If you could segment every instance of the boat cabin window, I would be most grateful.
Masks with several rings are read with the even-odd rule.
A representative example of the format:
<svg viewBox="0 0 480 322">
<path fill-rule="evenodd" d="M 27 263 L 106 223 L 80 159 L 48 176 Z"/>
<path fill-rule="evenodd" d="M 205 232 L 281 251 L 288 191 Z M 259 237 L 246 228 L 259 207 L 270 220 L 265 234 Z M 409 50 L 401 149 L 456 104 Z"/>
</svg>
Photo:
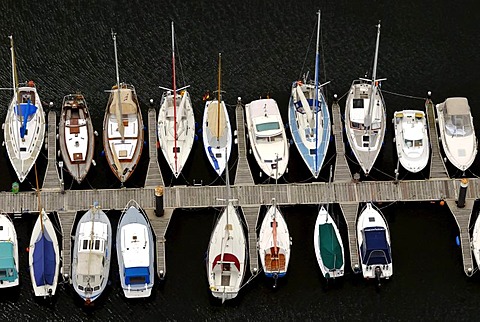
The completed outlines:
<svg viewBox="0 0 480 322">
<path fill-rule="evenodd" d="M 372 123 L 371 127 L 373 131 L 374 130 L 377 130 L 381 128 L 381 123 Z"/>
<path fill-rule="evenodd" d="M 256 136 L 256 140 L 258 143 L 262 143 L 279 141 L 283 140 L 282 133 L 280 133 L 277 135 L 268 137 L 262 136 Z"/>
<path fill-rule="evenodd" d="M 363 130 L 364 128 L 364 127 L 363 123 L 351 122 L 351 128 L 354 129 Z"/>
<path fill-rule="evenodd" d="M 129 278 L 130 284 L 144 284 L 146 283 L 146 279 L 145 276 L 132 276 Z"/>
<path fill-rule="evenodd" d="M 12 268 L 8 268 L 10 269 L 0 269 L 0 279 L 3 278 L 10 277 L 14 276 L 14 272 Z"/>
<path fill-rule="evenodd" d="M 423 141 L 421 140 L 411 140 L 405 139 L 405 146 L 409 148 L 414 147 L 422 147 L 423 145 Z"/>
<path fill-rule="evenodd" d="M 445 128 L 448 135 L 460 137 L 470 135 L 472 134 L 473 130 L 470 123 L 469 115 L 453 115 L 451 116 L 447 116 L 445 120 Z"/>
<path fill-rule="evenodd" d="M 352 102 L 353 108 L 364 108 L 364 100 L 362 99 L 353 99 L 353 104 Z"/>
<path fill-rule="evenodd" d="M 85 239 L 84 241 L 83 239 L 81 250 L 98 250 L 103 251 L 103 242 L 102 244 L 101 240 L 91 240 Z"/>
<path fill-rule="evenodd" d="M 274 130 L 279 130 L 280 128 L 280 126 L 278 122 L 267 122 L 269 123 L 265 123 L 257 124 L 256 127 L 257 132 L 267 131 Z"/>
</svg>

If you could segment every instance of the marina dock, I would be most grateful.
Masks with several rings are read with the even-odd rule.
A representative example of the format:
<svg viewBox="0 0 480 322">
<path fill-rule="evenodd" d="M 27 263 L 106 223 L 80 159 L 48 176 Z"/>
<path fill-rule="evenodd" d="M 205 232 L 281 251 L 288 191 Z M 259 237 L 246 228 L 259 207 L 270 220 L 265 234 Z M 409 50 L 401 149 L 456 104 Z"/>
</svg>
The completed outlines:
<svg viewBox="0 0 480 322">
<path fill-rule="evenodd" d="M 340 107 L 336 102 L 332 105 L 333 127 L 333 134 L 335 141 L 336 157 L 333 181 L 329 183 L 325 182 L 278 184 L 276 188 L 268 184 L 254 184 L 253 177 L 248 164 L 243 106 L 240 99 L 237 104 L 236 113 L 237 118 L 236 142 L 238 149 L 238 161 L 234 182 L 231 188 L 231 196 L 242 209 L 248 232 L 250 269 L 253 274 L 259 271 L 257 243 L 257 230 L 260 206 L 270 204 L 274 196 L 278 205 L 315 204 L 338 203 L 348 226 L 348 232 L 351 267 L 356 272 L 359 266 L 356 235 L 356 221 L 361 203 L 369 202 L 384 203 L 408 201 L 445 201 L 454 216 L 459 228 L 465 274 L 470 276 L 473 272 L 473 261 L 470 246 L 469 225 L 474 202 L 480 194 L 480 179 L 474 178 L 469 179 L 465 205 L 461 208 L 457 207 L 458 194 L 460 187 L 460 179 L 449 179 L 440 154 L 435 126 L 433 103 L 426 103 L 432 152 L 430 178 L 425 180 L 375 181 L 361 181 L 353 180 L 345 156 L 342 121 Z M 101 189 L 87 190 L 63 190 L 56 161 L 56 126 L 50 126 L 56 123 L 55 112 L 50 112 L 48 116 L 49 125 L 47 137 L 48 151 L 48 164 L 41 195 L 43 207 L 48 211 L 57 212 L 61 223 L 62 239 L 63 274 L 70 275 L 71 257 L 70 251 L 74 234 L 73 227 L 77 210 L 87 210 L 94 201 L 98 201 L 102 209 L 111 209 L 122 210 L 131 199 L 136 200 L 148 215 L 156 237 L 157 272 L 161 279 L 166 275 L 165 236 L 169 222 L 176 208 L 199 208 L 224 206 L 224 202 L 217 198 L 224 195 L 225 186 L 181 186 L 165 187 L 158 162 L 158 155 L 156 127 L 156 114 L 154 108 L 148 111 L 149 164 L 145 186 L 141 188 Z M 38 211 L 38 201 L 35 191 L 14 193 L 8 192 L 0 192 L 0 208 L 9 213 L 18 213 Z M 163 201 L 162 213 L 156 213 L 159 198 Z"/>
</svg>

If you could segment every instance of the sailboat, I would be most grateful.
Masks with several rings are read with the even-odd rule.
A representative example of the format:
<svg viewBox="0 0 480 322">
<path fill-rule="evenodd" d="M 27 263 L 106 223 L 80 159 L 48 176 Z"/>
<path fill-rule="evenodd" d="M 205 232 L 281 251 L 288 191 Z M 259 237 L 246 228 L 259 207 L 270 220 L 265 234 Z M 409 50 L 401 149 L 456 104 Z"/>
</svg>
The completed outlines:
<svg viewBox="0 0 480 322">
<path fill-rule="evenodd" d="M 148 217 L 136 202 L 132 200 L 126 206 L 120 218 L 117 230 L 116 241 L 117 254 L 120 278 L 121 284 L 126 298 L 133 298 L 150 297 L 154 282 L 154 264 L 155 254 L 153 236 L 152 230 L 148 221 Z"/>
<path fill-rule="evenodd" d="M 350 146 L 359 164 L 366 175 L 369 174 L 379 154 L 385 134 L 386 120 L 385 104 L 379 86 L 379 82 L 386 79 L 376 79 L 377 64 L 380 35 L 380 21 L 377 27 L 377 37 L 372 78 L 371 80 L 363 78 L 352 82 L 346 101 L 345 118 L 345 123 L 347 138 Z"/>
<path fill-rule="evenodd" d="M 222 175 L 229 160 L 232 143 L 232 139 L 231 126 L 225 103 L 221 98 L 221 55 L 219 52 L 218 83 L 217 100 L 206 100 L 203 118 L 203 142 L 205 151 L 209 161 L 213 168 L 219 176 Z"/>
<path fill-rule="evenodd" d="M 119 77 L 116 38 L 116 34 L 112 31 L 112 37 L 114 42 L 116 74 L 116 84 L 112 87 L 106 108 L 103 126 L 103 142 L 105 154 L 109 165 L 112 171 L 122 184 L 132 175 L 137 166 L 140 159 L 144 143 L 143 121 L 140 107 L 135 89 L 133 85 L 124 83 L 120 83 Z"/>
<path fill-rule="evenodd" d="M 63 98 L 62 109 L 59 125 L 59 141 L 60 149 L 65 167 L 74 179 L 80 184 L 87 174 L 92 163 L 94 151 L 94 132 L 90 114 L 88 110 L 86 100 L 82 94 L 68 94 Z"/>
<path fill-rule="evenodd" d="M 173 83 L 173 89 L 162 87 L 165 91 L 162 96 L 158 118 L 157 130 L 160 147 L 165 158 L 175 177 L 178 178 L 185 164 L 192 149 L 194 139 L 195 123 L 193 109 L 189 93 L 186 89 L 190 86 L 180 88 L 176 88 L 175 61 L 174 30 L 174 25 L 172 21 L 172 61 Z"/>
<path fill-rule="evenodd" d="M 380 284 L 380 279 L 389 279 L 393 274 L 393 270 L 390 233 L 388 225 L 386 220 L 381 212 L 373 207 L 372 203 L 367 203 L 360 215 L 357 222 L 357 235 L 358 249 L 364 278 L 368 279 L 375 278 Z"/>
<path fill-rule="evenodd" d="M 43 144 L 45 133 L 45 117 L 41 101 L 34 82 L 29 80 L 26 84 L 19 87 L 17 74 L 13 39 L 10 35 L 13 88 L 14 94 L 8 109 L 4 126 L 4 138 L 8 156 L 20 182 L 23 182 L 37 159 Z"/>
<path fill-rule="evenodd" d="M 54 295 L 58 284 L 58 280 L 60 263 L 60 253 L 58 241 L 54 227 L 46 212 L 42 209 L 35 223 L 31 236 L 29 250 L 29 265 L 30 275 L 35 296 L 42 297 L 49 297 Z"/>
<path fill-rule="evenodd" d="M 323 275 L 327 279 L 341 277 L 344 275 L 344 249 L 343 244 L 339 230 L 335 222 L 324 206 L 321 206 L 315 223 L 314 234 L 314 248 L 318 264 Z"/>
<path fill-rule="evenodd" d="M 7 214 L 2 212 L 0 215 L 0 289 L 17 286 L 19 285 L 19 267 L 18 244 L 17 235 L 12 220 Z"/>
<path fill-rule="evenodd" d="M 443 148 L 448 159 L 455 167 L 462 171 L 466 171 L 471 166 L 475 159 L 477 152 L 477 140 L 475 134 L 473 120 L 467 98 L 463 97 L 451 97 L 436 106 L 439 130 Z"/>
<path fill-rule="evenodd" d="M 111 257 L 112 235 L 112 231 L 110 222 L 107 216 L 99 207 L 96 201 L 93 207 L 86 212 L 80 219 L 77 225 L 73 250 L 72 273 L 72 283 L 75 290 L 80 297 L 85 300 L 85 304 L 89 304 L 99 297 L 104 290 L 108 281 Z"/>
<path fill-rule="evenodd" d="M 274 99 L 268 98 L 264 99 L 255 100 L 245 106 L 246 120 L 249 140 L 251 149 L 259 166 L 263 172 L 273 179 L 278 179 L 284 174 L 287 168 L 289 157 L 289 148 L 285 130 L 277 103 Z"/>
<path fill-rule="evenodd" d="M 275 287 L 278 278 L 286 275 L 290 258 L 291 246 L 290 236 L 287 224 L 279 208 L 276 203 L 276 199 L 272 198 L 272 203 L 262 221 L 259 233 L 258 246 L 261 263 L 266 276 L 275 280 Z"/>
<path fill-rule="evenodd" d="M 329 146 L 331 132 L 330 117 L 328 108 L 322 88 L 319 84 L 319 62 L 320 58 L 319 49 L 320 21 L 320 11 L 318 11 L 317 38 L 315 66 L 315 77 L 313 83 L 305 79 L 302 81 L 296 81 L 292 84 L 288 115 L 289 119 L 289 127 L 291 131 L 294 142 L 302 158 L 310 170 L 314 178 L 318 178 L 321 169 Z"/>
<path fill-rule="evenodd" d="M 414 110 L 403 110 L 394 113 L 394 117 L 393 119 L 395 131 L 395 140 L 397 153 L 400 164 L 407 170 L 410 172 L 415 173 L 419 172 L 425 168 L 428 162 L 430 153 L 426 119 L 424 111 Z"/>
<path fill-rule="evenodd" d="M 225 300 L 233 299 L 237 296 L 242 284 L 245 275 L 247 246 L 246 239 L 239 213 L 233 202 L 230 198 L 230 186 L 228 170 L 228 166 L 226 166 L 226 205 L 219 215 L 212 232 L 207 251 L 207 274 L 210 289 L 214 297 L 222 300 L 222 304 Z"/>
</svg>

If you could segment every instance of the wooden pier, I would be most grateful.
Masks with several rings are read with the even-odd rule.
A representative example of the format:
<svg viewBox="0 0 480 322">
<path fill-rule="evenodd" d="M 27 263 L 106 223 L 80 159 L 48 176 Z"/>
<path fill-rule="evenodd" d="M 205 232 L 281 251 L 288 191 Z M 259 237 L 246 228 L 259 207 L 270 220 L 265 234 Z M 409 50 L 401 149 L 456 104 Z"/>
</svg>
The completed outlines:
<svg viewBox="0 0 480 322">
<path fill-rule="evenodd" d="M 430 166 L 430 178 L 441 178 L 448 177 L 448 173 L 442 158 L 440 151 L 437 128 L 437 124 L 435 116 L 435 107 L 431 99 L 426 99 L 425 105 L 427 120 L 431 151 Z"/>
<path fill-rule="evenodd" d="M 248 238 L 250 270 L 254 274 L 259 271 L 259 265 L 257 243 L 257 229 L 260 206 L 269 204 L 274 196 L 278 205 L 313 204 L 338 203 L 347 222 L 351 266 L 354 271 L 358 273 L 359 263 L 356 234 L 356 222 L 360 203 L 372 202 L 421 201 L 444 200 L 452 212 L 459 227 L 465 273 L 470 276 L 474 270 L 470 244 L 469 225 L 474 202 L 480 194 L 480 179 L 476 178 L 469 179 L 469 184 L 466 194 L 466 204 L 464 208 L 458 208 L 456 202 L 461 180 L 449 178 L 441 157 L 435 126 L 433 103 L 428 100 L 426 104 L 432 153 L 430 179 L 422 180 L 379 181 L 357 182 L 353 180 L 345 156 L 340 108 L 336 101 L 332 106 L 333 122 L 332 126 L 337 156 L 333 182 L 278 184 L 275 188 L 268 184 L 255 185 L 248 163 L 243 106 L 239 98 L 236 109 L 237 123 L 236 140 L 238 148 L 238 161 L 234 184 L 231 188 L 231 196 L 243 210 L 248 232 Z M 53 211 L 58 212 L 63 237 L 62 242 L 62 273 L 70 275 L 71 265 L 71 248 L 73 236 L 73 227 L 77 210 L 87 210 L 94 201 L 98 201 L 102 209 L 110 209 L 123 210 L 126 204 L 132 199 L 136 200 L 147 213 L 156 237 L 156 254 L 157 272 L 162 279 L 166 275 L 165 234 L 175 208 L 199 208 L 224 205 L 223 201 L 218 200 L 218 196 L 223 196 L 225 187 L 219 186 L 184 186 L 164 187 L 162 175 L 158 163 L 158 150 L 156 144 L 156 114 L 154 109 L 150 109 L 148 114 L 149 164 L 144 188 L 133 188 L 81 190 L 71 190 L 63 191 L 56 164 L 56 115 L 51 111 L 48 116 L 48 164 L 41 196 L 43 206 L 48 212 Z M 9 213 L 19 213 L 39 210 L 36 192 L 28 191 L 15 194 L 8 192 L 0 192 L 0 208 Z M 155 214 L 158 199 L 163 200 L 163 214 Z"/>
</svg>

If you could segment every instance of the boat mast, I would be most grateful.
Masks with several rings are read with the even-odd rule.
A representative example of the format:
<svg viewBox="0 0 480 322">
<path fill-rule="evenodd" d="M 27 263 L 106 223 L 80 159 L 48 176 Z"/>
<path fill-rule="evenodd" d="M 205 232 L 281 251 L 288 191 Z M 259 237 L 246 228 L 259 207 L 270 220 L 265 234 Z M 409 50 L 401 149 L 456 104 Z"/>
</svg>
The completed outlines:
<svg viewBox="0 0 480 322">
<path fill-rule="evenodd" d="M 220 116 L 221 110 L 220 106 L 221 92 L 221 53 L 219 53 L 219 58 L 218 77 L 218 84 L 217 103 L 217 132 L 216 134 L 217 138 L 217 142 L 219 141 L 220 131 Z"/>
<path fill-rule="evenodd" d="M 377 84 L 376 77 L 377 66 L 378 56 L 379 45 L 380 33 L 380 20 L 377 26 L 377 35 L 375 53 L 373 70 L 371 84 L 371 93 L 368 112 L 364 122 L 365 127 L 367 128 L 370 133 L 371 131 L 371 126 L 372 110 L 374 106 L 375 97 Z"/>
<path fill-rule="evenodd" d="M 172 40 L 172 65 L 173 91 L 174 123 L 174 151 L 175 169 L 175 173 L 177 173 L 177 118 L 176 114 L 177 110 L 176 97 L 176 85 L 175 64 L 175 57 L 174 36 L 174 23 L 173 20 L 171 24 Z"/>
<path fill-rule="evenodd" d="M 14 103 L 16 104 L 18 100 L 18 77 L 16 68 L 16 64 L 14 48 L 13 35 L 9 35 L 10 40 L 11 50 L 12 71 L 12 77 L 14 96 Z"/>
<path fill-rule="evenodd" d="M 122 108 L 120 94 L 121 94 L 120 87 L 119 75 L 118 62 L 117 50 L 116 39 L 116 33 L 114 33 L 112 28 L 111 32 L 114 43 L 115 64 L 116 70 L 116 76 L 117 96 L 118 100 L 117 104 L 117 108 L 115 110 L 118 125 L 118 129 L 120 133 L 122 142 L 124 141 L 124 127 L 122 119 Z"/>
<path fill-rule="evenodd" d="M 318 140 L 318 98 L 319 100 L 318 93 L 319 89 L 318 85 L 319 71 L 319 47 L 320 25 L 320 20 L 321 12 L 320 10 L 316 13 L 318 14 L 317 31 L 316 53 L 315 64 L 315 80 L 314 78 L 315 86 L 314 104 L 315 114 L 315 159 L 314 168 L 316 172 L 318 160 L 318 146 L 317 148 Z"/>
</svg>

